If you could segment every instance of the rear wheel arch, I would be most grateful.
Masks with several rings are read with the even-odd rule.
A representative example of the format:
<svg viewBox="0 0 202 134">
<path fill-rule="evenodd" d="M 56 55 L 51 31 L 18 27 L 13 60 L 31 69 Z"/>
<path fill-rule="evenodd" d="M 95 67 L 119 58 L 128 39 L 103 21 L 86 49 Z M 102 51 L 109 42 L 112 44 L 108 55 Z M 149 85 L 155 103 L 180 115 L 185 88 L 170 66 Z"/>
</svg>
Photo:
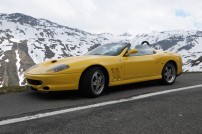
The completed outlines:
<svg viewBox="0 0 202 134">
<path fill-rule="evenodd" d="M 164 66 L 163 67 L 161 75 L 162 75 L 162 79 L 159 81 L 163 84 L 170 85 L 174 83 L 176 79 L 177 73 L 177 63 L 175 61 L 171 60 L 167 62 L 166 62 Z"/>
<path fill-rule="evenodd" d="M 170 63 L 171 63 L 175 66 L 176 72 L 178 71 L 178 67 L 176 61 L 172 60 L 168 60 L 170 61 L 167 61 L 163 67 L 167 64 Z M 163 72 L 163 69 L 162 70 Z"/>
</svg>

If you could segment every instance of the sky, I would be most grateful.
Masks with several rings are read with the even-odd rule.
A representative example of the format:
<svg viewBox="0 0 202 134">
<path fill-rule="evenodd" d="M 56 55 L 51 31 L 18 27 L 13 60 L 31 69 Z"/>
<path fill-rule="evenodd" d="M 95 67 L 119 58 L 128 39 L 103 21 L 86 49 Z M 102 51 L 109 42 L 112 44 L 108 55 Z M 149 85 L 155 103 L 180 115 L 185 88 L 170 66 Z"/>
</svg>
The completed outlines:
<svg viewBox="0 0 202 134">
<path fill-rule="evenodd" d="M 145 33 L 149 33 L 155 31 L 187 30 L 202 30 L 202 0 L 0 0 L 0 13 L 21 13 L 32 16 L 36 18 L 44 18 L 62 25 L 68 26 L 73 28 L 77 28 L 88 32 L 95 33 L 110 33 L 118 35 L 127 32 L 134 35 L 139 34 Z"/>
</svg>

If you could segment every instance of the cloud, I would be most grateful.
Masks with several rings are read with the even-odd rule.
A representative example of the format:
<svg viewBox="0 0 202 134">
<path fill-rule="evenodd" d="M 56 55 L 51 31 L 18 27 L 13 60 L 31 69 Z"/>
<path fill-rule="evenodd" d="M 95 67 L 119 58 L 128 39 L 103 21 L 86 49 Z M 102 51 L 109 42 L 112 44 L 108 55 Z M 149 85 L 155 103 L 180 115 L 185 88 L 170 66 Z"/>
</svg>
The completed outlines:
<svg viewBox="0 0 202 134">
<path fill-rule="evenodd" d="M 60 24 L 94 33 L 100 33 L 107 32 L 115 34 L 121 34 L 127 32 L 134 34 L 147 33 L 153 31 L 164 31 L 180 29 L 189 30 L 202 30 L 200 25 L 201 23 L 202 14 L 201 9 L 202 5 L 202 1 L 195 0 L 189 1 L 191 0 L 168 0 L 164 1 L 160 0 L 28 0 L 1 0 L 0 8 L 0 12 L 5 13 L 11 13 L 18 12 L 26 14 L 38 18 L 44 18 Z"/>
</svg>

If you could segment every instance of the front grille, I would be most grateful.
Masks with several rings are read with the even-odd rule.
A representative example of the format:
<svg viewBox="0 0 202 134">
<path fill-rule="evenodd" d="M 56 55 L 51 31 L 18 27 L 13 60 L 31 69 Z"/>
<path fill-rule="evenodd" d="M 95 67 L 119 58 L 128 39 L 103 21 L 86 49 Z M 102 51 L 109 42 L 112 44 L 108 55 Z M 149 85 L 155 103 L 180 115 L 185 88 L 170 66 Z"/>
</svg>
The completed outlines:
<svg viewBox="0 0 202 134">
<path fill-rule="evenodd" d="M 42 81 L 38 80 L 27 79 L 27 82 L 32 85 L 42 85 Z"/>
</svg>

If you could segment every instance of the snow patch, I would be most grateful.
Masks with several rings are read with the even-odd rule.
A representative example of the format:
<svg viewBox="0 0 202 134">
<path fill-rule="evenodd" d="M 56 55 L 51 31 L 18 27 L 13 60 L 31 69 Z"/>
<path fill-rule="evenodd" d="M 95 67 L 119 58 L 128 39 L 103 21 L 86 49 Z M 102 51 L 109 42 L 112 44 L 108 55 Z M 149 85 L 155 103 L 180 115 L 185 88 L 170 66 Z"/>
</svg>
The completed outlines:
<svg viewBox="0 0 202 134">
<path fill-rule="evenodd" d="M 8 63 L 9 61 L 9 59 L 7 59 L 4 61 Z"/>
<path fill-rule="evenodd" d="M 4 52 L 12 49 L 12 44 L 10 44 L 8 40 L 4 40 L 0 45 L 0 50 L 3 50 Z"/>
<path fill-rule="evenodd" d="M 4 81 L 0 82 L 0 88 L 4 86 L 3 85 Z"/>
<path fill-rule="evenodd" d="M 20 43 L 20 40 L 18 39 L 13 38 L 9 40 L 13 41 L 12 42 Z"/>
<path fill-rule="evenodd" d="M 21 60 L 19 55 L 19 51 L 17 50 L 15 51 L 16 55 L 16 60 L 17 60 L 16 64 L 17 70 L 19 81 L 19 85 L 22 86 L 24 85 L 22 84 L 24 80 L 23 70 L 21 69 L 20 68 L 20 62 Z"/>
</svg>

